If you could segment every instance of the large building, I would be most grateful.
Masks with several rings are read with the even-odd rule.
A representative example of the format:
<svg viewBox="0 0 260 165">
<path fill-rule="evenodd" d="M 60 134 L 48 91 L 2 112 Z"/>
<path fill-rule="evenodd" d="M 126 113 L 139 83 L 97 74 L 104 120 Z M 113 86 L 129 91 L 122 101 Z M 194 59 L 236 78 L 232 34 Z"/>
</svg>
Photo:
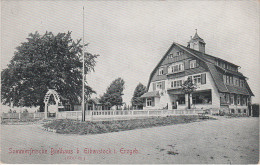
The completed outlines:
<svg viewBox="0 0 260 165">
<path fill-rule="evenodd" d="M 203 39 L 199 37 L 196 30 L 195 34 L 188 43 L 188 46 L 184 46 L 174 42 L 151 73 L 149 79 L 147 92 L 142 96 L 144 99 L 144 109 L 186 109 L 188 106 L 188 95 L 183 93 L 181 87 L 184 81 L 185 81 L 190 77 L 197 87 L 194 93 L 190 96 L 191 104 L 191 108 L 202 109 L 224 109 L 232 113 L 248 113 L 248 104 L 251 100 L 251 96 L 254 96 L 247 82 L 247 78 L 237 70 L 241 67 L 237 65 L 222 59 L 205 53 L 205 46 L 206 44 Z"/>
</svg>

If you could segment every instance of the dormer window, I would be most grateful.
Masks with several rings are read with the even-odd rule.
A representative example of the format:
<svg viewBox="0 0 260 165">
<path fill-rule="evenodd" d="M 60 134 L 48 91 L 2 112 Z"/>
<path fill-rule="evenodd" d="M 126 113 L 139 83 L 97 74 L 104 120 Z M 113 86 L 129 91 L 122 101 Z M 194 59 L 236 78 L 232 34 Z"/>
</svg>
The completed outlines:
<svg viewBox="0 0 260 165">
<path fill-rule="evenodd" d="M 169 65 L 168 72 L 169 73 L 174 73 L 179 72 L 184 70 L 184 64 L 182 63 L 176 63 L 172 64 L 170 67 Z"/>
<path fill-rule="evenodd" d="M 159 68 L 159 75 L 163 75 L 164 73 L 164 68 Z"/>
<path fill-rule="evenodd" d="M 190 68 L 194 68 L 198 65 L 197 64 L 196 60 L 191 60 L 190 63 Z"/>
</svg>

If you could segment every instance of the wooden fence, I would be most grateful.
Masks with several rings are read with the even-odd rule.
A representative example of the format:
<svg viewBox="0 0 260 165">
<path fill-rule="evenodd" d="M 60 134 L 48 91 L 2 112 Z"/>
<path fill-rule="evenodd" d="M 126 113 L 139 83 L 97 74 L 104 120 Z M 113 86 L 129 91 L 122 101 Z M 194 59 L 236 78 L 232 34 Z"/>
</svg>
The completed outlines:
<svg viewBox="0 0 260 165">
<path fill-rule="evenodd" d="M 86 111 L 86 119 L 93 118 L 112 118 L 123 117 L 130 118 L 137 117 L 154 116 L 158 116 L 177 115 L 196 115 L 199 113 L 203 113 L 207 112 L 209 114 L 218 113 L 219 110 L 205 110 L 199 109 L 181 110 L 176 109 L 172 110 L 96 110 Z M 44 119 L 44 112 L 39 112 L 31 113 L 25 112 L 27 113 L 3 113 L 1 117 L 3 119 L 1 120 L 8 119 Z M 82 112 L 80 111 L 60 111 L 62 112 L 57 112 L 55 117 L 52 118 L 63 119 L 75 119 L 80 120 L 82 117 Z"/>
<path fill-rule="evenodd" d="M 176 109 L 172 110 L 98 110 L 86 111 L 86 118 L 105 118 L 124 117 L 130 117 L 128 118 L 135 117 L 156 116 L 178 115 L 196 115 L 199 113 L 205 113 L 205 110 L 198 109 L 184 110 L 179 110 Z M 59 119 L 81 119 L 82 115 L 81 111 L 65 111 L 63 112 L 58 112 L 56 117 Z M 209 110 L 208 113 L 211 114 L 215 112 L 217 113 L 217 111 L 215 111 Z"/>
<path fill-rule="evenodd" d="M 1 115 L 2 120 L 7 119 L 23 119 L 21 120 L 30 119 L 43 119 L 44 117 L 44 112 L 38 112 L 32 113 L 25 112 L 21 113 L 2 113 L 2 117 Z"/>
</svg>

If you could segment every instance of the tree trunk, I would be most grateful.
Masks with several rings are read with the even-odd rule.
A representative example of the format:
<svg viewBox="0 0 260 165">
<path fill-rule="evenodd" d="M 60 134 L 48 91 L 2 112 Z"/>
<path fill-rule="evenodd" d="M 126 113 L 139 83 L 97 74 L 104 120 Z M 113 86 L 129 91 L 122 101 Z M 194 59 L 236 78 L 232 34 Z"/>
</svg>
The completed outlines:
<svg viewBox="0 0 260 165">
<path fill-rule="evenodd" d="M 190 94 L 188 94 L 188 109 L 191 109 L 190 100 Z"/>
</svg>

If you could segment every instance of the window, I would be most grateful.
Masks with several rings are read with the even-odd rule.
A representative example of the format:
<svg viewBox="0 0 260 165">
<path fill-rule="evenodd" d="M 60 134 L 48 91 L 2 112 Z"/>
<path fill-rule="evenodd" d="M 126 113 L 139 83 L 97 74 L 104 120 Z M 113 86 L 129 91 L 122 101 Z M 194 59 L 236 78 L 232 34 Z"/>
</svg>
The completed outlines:
<svg viewBox="0 0 260 165">
<path fill-rule="evenodd" d="M 171 88 L 177 88 L 182 86 L 182 81 L 184 80 L 177 80 L 175 81 L 171 81 Z"/>
<path fill-rule="evenodd" d="M 234 104 L 234 94 L 230 94 L 230 103 L 233 104 Z"/>
<path fill-rule="evenodd" d="M 240 105 L 240 95 L 237 95 L 237 104 Z"/>
<path fill-rule="evenodd" d="M 176 63 L 178 64 L 174 64 L 170 66 L 169 65 L 168 71 L 169 73 L 173 73 L 181 71 L 185 70 L 184 69 L 184 64 L 182 63 Z"/>
<path fill-rule="evenodd" d="M 227 80 L 226 83 L 229 84 L 230 84 L 230 76 L 227 76 Z"/>
<path fill-rule="evenodd" d="M 201 75 L 195 75 L 197 76 L 193 76 L 193 82 L 196 84 L 200 84 L 201 82 Z"/>
<path fill-rule="evenodd" d="M 191 60 L 190 63 L 190 68 L 195 68 L 197 65 L 196 60 Z"/>
<path fill-rule="evenodd" d="M 235 77 L 234 78 L 234 84 L 235 86 L 239 86 L 239 79 Z"/>
<path fill-rule="evenodd" d="M 163 75 L 164 73 L 164 68 L 159 68 L 159 75 Z"/>
<path fill-rule="evenodd" d="M 240 86 L 243 87 L 244 87 L 244 80 L 240 80 Z"/>
<path fill-rule="evenodd" d="M 226 68 L 226 63 L 224 63 L 224 68 Z"/>
<path fill-rule="evenodd" d="M 231 109 L 231 113 L 235 113 L 234 109 Z"/>
<path fill-rule="evenodd" d="M 174 81 L 177 83 L 173 85 L 176 85 L 173 87 L 180 87 L 182 84 L 182 80 Z"/>
<path fill-rule="evenodd" d="M 238 113 L 241 113 L 241 109 L 238 109 Z"/>
<path fill-rule="evenodd" d="M 206 91 L 208 92 L 193 93 L 192 96 L 192 103 L 195 104 L 212 104 L 212 102 L 211 91 Z"/>
<path fill-rule="evenodd" d="M 147 106 L 151 106 L 152 104 L 152 99 L 151 98 L 147 98 Z"/>
<path fill-rule="evenodd" d="M 242 96 L 241 97 L 241 105 L 245 105 L 246 103 L 246 98 Z"/>
<path fill-rule="evenodd" d="M 244 109 L 244 113 L 247 113 L 247 109 Z"/>
<path fill-rule="evenodd" d="M 226 83 L 226 79 L 227 79 L 226 75 L 223 75 L 223 82 Z"/>
<path fill-rule="evenodd" d="M 174 57 L 173 54 L 169 54 L 168 57 L 169 58 L 173 58 Z"/>
<path fill-rule="evenodd" d="M 230 102 L 230 95 L 229 94 L 225 94 L 225 98 L 227 104 L 228 103 Z"/>
<path fill-rule="evenodd" d="M 185 53 L 183 51 L 179 51 L 178 53 L 177 51 L 177 56 L 183 55 Z"/>
<path fill-rule="evenodd" d="M 233 78 L 234 77 L 230 76 L 230 84 L 233 85 Z"/>
<path fill-rule="evenodd" d="M 162 89 L 162 82 L 158 82 L 157 84 L 156 82 L 156 89 Z"/>
</svg>

